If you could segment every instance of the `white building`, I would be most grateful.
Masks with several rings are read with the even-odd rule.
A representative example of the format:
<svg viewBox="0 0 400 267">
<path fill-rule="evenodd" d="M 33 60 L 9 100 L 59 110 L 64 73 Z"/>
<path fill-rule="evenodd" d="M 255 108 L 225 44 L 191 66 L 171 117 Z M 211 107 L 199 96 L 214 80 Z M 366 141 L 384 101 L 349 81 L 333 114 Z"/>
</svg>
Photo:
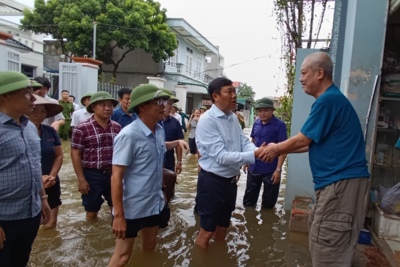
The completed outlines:
<svg viewBox="0 0 400 267">
<path fill-rule="evenodd" d="M 13 70 L 20 71 L 30 77 L 43 76 L 43 36 L 28 32 L 19 29 L 19 21 L 22 17 L 22 11 L 25 9 L 33 9 L 30 7 L 22 4 L 16 1 L 8 0 L 0 0 L 0 32 L 3 33 L 3 39 L 2 46 L 0 46 L 0 70 Z"/>
</svg>

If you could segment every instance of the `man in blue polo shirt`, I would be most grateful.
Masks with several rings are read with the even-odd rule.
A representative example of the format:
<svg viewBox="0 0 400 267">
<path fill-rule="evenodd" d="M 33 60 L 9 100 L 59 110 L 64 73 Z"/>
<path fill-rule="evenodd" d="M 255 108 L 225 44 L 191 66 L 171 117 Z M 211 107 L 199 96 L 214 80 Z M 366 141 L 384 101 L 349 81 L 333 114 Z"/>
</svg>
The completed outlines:
<svg viewBox="0 0 400 267">
<path fill-rule="evenodd" d="M 129 260 L 135 240 L 139 231 L 141 231 L 142 249 L 147 250 L 153 250 L 156 245 L 156 237 L 162 218 L 162 214 L 166 201 L 164 194 L 163 170 L 164 154 L 167 150 L 180 146 L 187 151 L 188 145 L 182 140 L 170 142 L 165 142 L 164 130 L 158 123 L 163 117 L 166 101 L 170 96 L 154 85 L 150 84 L 142 84 L 133 90 L 131 97 L 130 111 L 138 114 L 138 119 L 123 129 L 116 138 L 114 144 L 112 178 L 111 184 L 112 190 L 112 199 L 114 204 L 113 215 L 113 231 L 116 237 L 115 250 L 108 267 L 124 266 Z"/>
<path fill-rule="evenodd" d="M 264 188 L 262 196 L 262 206 L 269 209 L 275 206 L 279 193 L 282 166 L 285 159 L 285 155 L 281 155 L 270 163 L 265 163 L 258 159 L 248 169 L 246 189 L 243 201 L 243 206 L 254 206 L 257 202 L 262 184 L 264 184 Z M 267 98 L 262 98 L 256 104 L 255 108 L 259 117 L 254 123 L 251 133 L 252 142 L 257 146 L 261 146 L 264 142 L 265 144 L 281 142 L 287 140 L 286 124 L 282 121 L 276 118 L 273 114 L 275 108 L 272 100 Z M 245 169 L 246 171 L 247 166 L 246 164 Z"/>
<path fill-rule="evenodd" d="M 128 125 L 137 118 L 136 114 L 128 112 L 129 105 L 131 101 L 130 97 L 132 90 L 129 88 L 123 88 L 118 91 L 118 98 L 119 104 L 120 106 L 114 110 L 112 116 L 111 115 L 111 120 L 115 121 L 120 124 L 122 128 L 126 127 Z"/>
<path fill-rule="evenodd" d="M 369 177 L 365 152 L 365 143 L 359 119 L 351 103 L 333 83 L 332 77 L 333 69 L 332 62 L 327 53 L 317 52 L 306 57 L 302 63 L 300 81 L 306 94 L 313 96 L 316 100 L 311 109 L 311 113 L 299 133 L 283 142 L 268 145 L 264 158 L 269 161 L 279 155 L 295 152 L 302 152 L 309 151 L 309 160 L 315 186 L 316 200 L 310 218 L 309 244 L 313 266 L 332 266 L 351 267 L 354 254 L 360 231 L 364 223 L 365 211 L 364 205 L 369 183 Z"/>
</svg>

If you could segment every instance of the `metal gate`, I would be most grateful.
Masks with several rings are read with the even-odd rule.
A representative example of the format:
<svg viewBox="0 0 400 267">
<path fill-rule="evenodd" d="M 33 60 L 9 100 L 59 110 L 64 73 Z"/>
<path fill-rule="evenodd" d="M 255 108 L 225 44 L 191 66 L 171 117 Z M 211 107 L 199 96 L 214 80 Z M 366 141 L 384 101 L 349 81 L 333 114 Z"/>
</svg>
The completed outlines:
<svg viewBox="0 0 400 267">
<path fill-rule="evenodd" d="M 74 63 L 60 63 L 59 80 L 58 92 L 54 92 L 55 98 L 58 99 L 60 98 L 60 94 L 62 90 L 68 90 L 70 94 L 75 96 L 77 97 L 81 95 L 80 88 L 79 89 L 81 82 L 79 73 L 83 72 L 82 71 L 82 66 L 78 64 Z"/>
</svg>

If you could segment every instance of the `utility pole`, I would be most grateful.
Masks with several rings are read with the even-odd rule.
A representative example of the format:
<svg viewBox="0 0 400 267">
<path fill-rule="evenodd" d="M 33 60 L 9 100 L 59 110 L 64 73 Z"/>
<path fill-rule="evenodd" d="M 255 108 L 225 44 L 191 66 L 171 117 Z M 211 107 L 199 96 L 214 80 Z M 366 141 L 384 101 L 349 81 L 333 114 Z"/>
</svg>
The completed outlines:
<svg viewBox="0 0 400 267">
<path fill-rule="evenodd" d="M 97 28 L 96 30 L 97 26 L 95 19 L 93 22 L 93 50 L 92 55 L 93 55 L 92 57 L 95 61 L 96 57 L 96 32 Z"/>
</svg>

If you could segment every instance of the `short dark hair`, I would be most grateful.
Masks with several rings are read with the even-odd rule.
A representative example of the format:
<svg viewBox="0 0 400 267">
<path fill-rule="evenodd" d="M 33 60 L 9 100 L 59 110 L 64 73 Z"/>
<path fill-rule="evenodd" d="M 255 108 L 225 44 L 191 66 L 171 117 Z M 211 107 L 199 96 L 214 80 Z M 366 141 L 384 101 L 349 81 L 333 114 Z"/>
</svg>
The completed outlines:
<svg viewBox="0 0 400 267">
<path fill-rule="evenodd" d="M 51 84 L 49 80 L 47 78 L 43 77 L 37 77 L 32 80 L 34 80 L 40 84 L 44 87 L 47 87 L 45 88 L 49 89 L 51 88 Z"/>
<path fill-rule="evenodd" d="M 208 92 L 210 96 L 213 103 L 214 103 L 214 99 L 212 95 L 215 93 L 218 94 L 220 94 L 222 87 L 230 85 L 232 85 L 233 82 L 229 79 L 224 77 L 219 77 L 213 80 L 212 80 L 208 86 Z"/>
<path fill-rule="evenodd" d="M 75 99 L 76 99 L 74 95 L 70 95 L 68 96 L 73 98 L 73 101 L 75 101 Z"/>
<path fill-rule="evenodd" d="M 61 91 L 61 93 L 67 92 L 69 95 L 69 91 L 64 89 L 64 90 Z"/>
<path fill-rule="evenodd" d="M 121 88 L 118 92 L 118 96 L 121 100 L 123 97 L 123 95 L 127 94 L 130 95 L 132 91 L 132 89 L 131 88 L 123 87 L 125 88 Z"/>
</svg>

